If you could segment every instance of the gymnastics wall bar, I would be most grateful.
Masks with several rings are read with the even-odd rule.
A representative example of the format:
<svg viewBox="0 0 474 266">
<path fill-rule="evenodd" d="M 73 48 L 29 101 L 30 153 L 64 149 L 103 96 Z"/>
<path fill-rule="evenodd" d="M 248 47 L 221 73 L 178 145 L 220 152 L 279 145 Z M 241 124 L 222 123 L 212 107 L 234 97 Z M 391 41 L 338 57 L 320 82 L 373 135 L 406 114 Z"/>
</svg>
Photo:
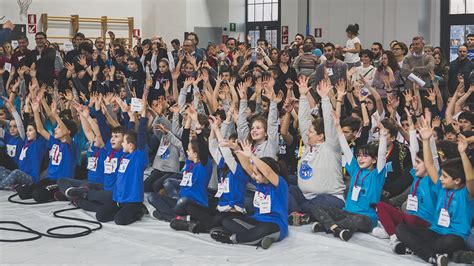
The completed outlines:
<svg viewBox="0 0 474 266">
<path fill-rule="evenodd" d="M 103 16 L 99 18 L 95 18 L 79 17 L 79 15 L 63 16 L 48 16 L 48 14 L 43 13 L 41 16 L 42 31 L 46 33 L 48 29 L 48 22 L 68 22 L 70 25 L 70 36 L 48 36 L 48 38 L 55 39 L 67 39 L 72 40 L 73 36 L 78 32 L 80 27 L 80 23 L 99 23 L 101 28 L 101 36 L 105 41 L 107 37 L 108 25 L 113 24 L 123 24 L 128 25 L 128 44 L 132 44 L 133 39 L 134 19 L 133 17 L 127 17 L 126 19 L 110 18 Z"/>
</svg>

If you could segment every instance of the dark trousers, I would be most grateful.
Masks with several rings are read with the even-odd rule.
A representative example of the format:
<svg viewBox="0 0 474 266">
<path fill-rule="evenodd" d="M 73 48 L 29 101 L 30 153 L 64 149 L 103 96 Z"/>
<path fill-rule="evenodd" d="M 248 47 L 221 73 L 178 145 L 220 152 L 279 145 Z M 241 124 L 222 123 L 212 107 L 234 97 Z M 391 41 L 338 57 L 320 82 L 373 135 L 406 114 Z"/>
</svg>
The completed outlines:
<svg viewBox="0 0 474 266">
<path fill-rule="evenodd" d="M 427 262 L 437 254 L 442 254 L 446 253 L 451 256 L 454 251 L 465 249 L 465 243 L 463 238 L 459 236 L 451 234 L 445 235 L 441 235 L 427 228 L 422 227 L 409 224 L 400 224 L 397 228 L 396 232 L 397 238 L 409 248 L 418 256 Z"/>
<path fill-rule="evenodd" d="M 117 203 L 112 201 L 106 204 L 105 204 L 98 209 L 96 213 L 96 219 L 100 222 L 108 222 L 113 220 L 117 225 L 128 225 L 142 218 L 144 214 L 142 207 L 142 203 Z"/>
<path fill-rule="evenodd" d="M 151 173 L 149 177 L 144 180 L 144 191 L 147 192 L 159 192 L 162 188 L 163 190 L 163 184 L 166 179 L 170 178 L 170 177 L 179 179 L 182 175 L 182 174 L 166 172 L 159 171 L 161 170 L 154 169 Z"/>
<path fill-rule="evenodd" d="M 54 180 L 44 178 L 37 183 L 29 185 L 21 185 L 16 188 L 17 193 L 21 199 L 29 199 L 33 198 L 36 202 L 41 203 L 47 202 L 54 199 L 55 192 L 59 191 L 58 186 Z"/>
<path fill-rule="evenodd" d="M 325 229 L 329 232 L 331 227 L 336 224 L 340 228 L 353 230 L 367 233 L 372 231 L 372 222 L 370 218 L 366 215 L 356 214 L 337 208 L 320 205 L 314 206 L 311 212 L 314 218 L 323 225 Z"/>
<path fill-rule="evenodd" d="M 100 190 L 90 190 L 87 194 L 87 195 L 86 199 L 80 199 L 77 203 L 79 207 L 87 211 L 97 212 L 102 206 L 109 204 L 113 202 L 112 197 L 112 190 L 108 191 Z"/>
<path fill-rule="evenodd" d="M 297 186 L 293 185 L 289 187 L 289 195 L 288 199 L 289 207 L 289 213 L 296 212 L 311 214 L 311 210 L 314 206 L 318 205 L 322 205 L 342 209 L 345 204 L 343 200 L 333 195 L 329 194 L 321 194 L 309 200 L 305 198 L 302 192 Z"/>
<path fill-rule="evenodd" d="M 234 243 L 237 243 L 251 245 L 258 245 L 264 237 L 271 237 L 274 241 L 278 241 L 280 236 L 280 230 L 279 226 L 275 223 L 267 222 L 261 222 L 254 219 L 248 216 L 240 215 L 238 216 L 229 216 L 223 219 L 222 224 L 224 229 L 232 233 L 233 234 L 231 238 Z"/>
</svg>

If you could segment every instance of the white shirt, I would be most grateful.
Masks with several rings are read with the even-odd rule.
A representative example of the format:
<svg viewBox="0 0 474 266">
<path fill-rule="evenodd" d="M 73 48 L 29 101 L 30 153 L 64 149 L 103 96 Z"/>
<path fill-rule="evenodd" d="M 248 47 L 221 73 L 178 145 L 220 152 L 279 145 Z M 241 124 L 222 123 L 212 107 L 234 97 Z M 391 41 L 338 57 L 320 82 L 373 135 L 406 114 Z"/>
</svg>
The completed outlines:
<svg viewBox="0 0 474 266">
<path fill-rule="evenodd" d="M 344 55 L 344 62 L 347 63 L 355 63 L 360 61 L 359 53 L 355 53 L 347 52 Z M 355 37 L 352 39 L 347 40 L 346 44 L 346 48 L 349 49 L 355 49 L 355 44 L 358 43 L 360 44 L 361 43 L 359 38 L 357 37 Z"/>
</svg>

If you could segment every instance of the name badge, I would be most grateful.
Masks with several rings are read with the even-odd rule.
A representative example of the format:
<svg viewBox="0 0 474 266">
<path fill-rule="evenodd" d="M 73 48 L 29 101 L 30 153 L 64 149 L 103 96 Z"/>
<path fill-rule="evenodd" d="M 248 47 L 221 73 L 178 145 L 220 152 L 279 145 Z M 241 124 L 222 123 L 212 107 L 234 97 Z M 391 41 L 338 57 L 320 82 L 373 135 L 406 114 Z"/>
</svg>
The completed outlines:
<svg viewBox="0 0 474 266">
<path fill-rule="evenodd" d="M 444 208 L 442 208 L 440 212 L 439 218 L 438 221 L 438 225 L 445 227 L 449 227 L 450 223 L 450 217 L 448 211 Z"/>
<path fill-rule="evenodd" d="M 265 196 L 262 199 L 261 197 L 259 210 L 261 214 L 266 214 L 271 212 L 271 196 L 269 195 Z"/>
<path fill-rule="evenodd" d="M 327 72 L 328 76 L 333 76 L 334 75 L 333 70 L 332 68 L 327 68 Z"/>
<path fill-rule="evenodd" d="M 6 145 L 7 147 L 7 153 L 10 157 L 14 158 L 12 157 L 15 157 L 16 153 L 16 145 L 12 145 L 8 144 Z"/>
<path fill-rule="evenodd" d="M 97 158 L 95 157 L 90 157 L 89 156 L 88 161 L 87 169 L 91 171 L 95 172 L 97 168 Z"/>
<path fill-rule="evenodd" d="M 22 148 L 19 158 L 20 161 L 23 161 L 26 156 L 26 153 L 28 149 L 28 147 L 23 147 L 25 148 Z"/>
<path fill-rule="evenodd" d="M 361 187 L 355 186 L 354 186 L 352 190 L 351 200 L 354 201 L 356 201 L 357 203 L 358 199 L 361 189 Z"/>
<path fill-rule="evenodd" d="M 122 158 L 121 163 L 119 167 L 119 171 L 120 173 L 124 173 L 125 172 L 130 161 L 129 159 L 123 159 Z"/>
<path fill-rule="evenodd" d="M 416 195 L 409 194 L 408 196 L 407 203 L 407 210 L 417 212 L 418 208 L 418 199 Z"/>
<path fill-rule="evenodd" d="M 191 173 L 185 173 L 183 176 L 182 180 L 181 181 L 180 186 L 192 186 L 192 178 L 193 174 Z"/>
<path fill-rule="evenodd" d="M 108 157 L 104 162 L 104 172 L 105 174 L 109 174 L 114 173 L 117 165 L 117 158 L 112 158 L 109 162 Z"/>
</svg>

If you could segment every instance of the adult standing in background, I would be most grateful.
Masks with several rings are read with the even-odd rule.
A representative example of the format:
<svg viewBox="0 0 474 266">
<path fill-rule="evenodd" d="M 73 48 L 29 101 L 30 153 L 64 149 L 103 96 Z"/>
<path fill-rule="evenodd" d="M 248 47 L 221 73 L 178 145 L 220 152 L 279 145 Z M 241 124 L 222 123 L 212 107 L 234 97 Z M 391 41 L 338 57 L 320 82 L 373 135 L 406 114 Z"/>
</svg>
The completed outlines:
<svg viewBox="0 0 474 266">
<path fill-rule="evenodd" d="M 393 53 L 400 68 L 400 70 L 403 66 L 403 62 L 405 58 L 405 57 L 408 53 L 408 48 L 406 44 L 402 42 L 395 42 L 391 47 L 391 49 Z"/>
<path fill-rule="evenodd" d="M 464 85 L 465 89 L 469 88 L 470 82 L 470 78 L 469 80 L 470 73 L 474 68 L 474 63 L 468 59 L 468 49 L 466 45 L 460 45 L 457 52 L 458 56 L 456 59 L 450 62 L 449 71 L 448 84 L 448 88 L 451 95 L 453 95 L 455 92 L 460 80 L 458 77 L 461 76 L 463 81 L 464 81 Z"/>
<path fill-rule="evenodd" d="M 47 44 L 47 35 L 43 32 L 39 32 L 35 34 L 36 47 L 32 53 L 33 61 L 35 68 L 37 72 L 36 76 L 38 81 L 41 83 L 45 83 L 49 85 L 49 86 L 53 86 L 54 72 L 54 64 L 56 56 L 56 51 Z"/>
<path fill-rule="evenodd" d="M 403 63 L 402 72 L 403 77 L 406 78 L 412 73 L 422 79 L 425 83 L 424 88 L 420 88 L 423 90 L 427 90 L 431 86 L 430 77 L 430 72 L 434 70 L 435 64 L 434 58 L 430 55 L 424 53 L 424 38 L 421 36 L 415 36 L 412 40 L 412 54 L 406 56 Z M 413 86 L 413 82 L 407 79 L 405 85 L 405 89 L 411 89 Z"/>
<path fill-rule="evenodd" d="M 11 62 L 13 66 L 17 69 L 22 66 L 25 66 L 30 67 L 33 61 L 32 57 L 31 55 L 32 51 L 28 49 L 29 41 L 27 37 L 25 36 L 21 36 L 18 40 L 18 48 L 13 54 L 11 58 Z"/>
</svg>

